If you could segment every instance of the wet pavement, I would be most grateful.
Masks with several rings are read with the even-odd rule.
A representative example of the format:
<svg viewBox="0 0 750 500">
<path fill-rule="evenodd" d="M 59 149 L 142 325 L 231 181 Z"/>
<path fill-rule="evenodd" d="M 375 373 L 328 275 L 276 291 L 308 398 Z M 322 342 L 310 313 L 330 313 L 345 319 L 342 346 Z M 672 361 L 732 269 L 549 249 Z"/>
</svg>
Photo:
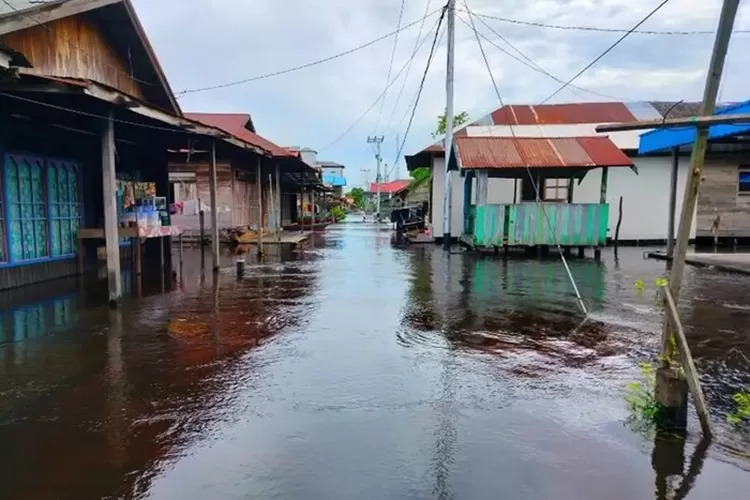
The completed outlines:
<svg viewBox="0 0 750 500">
<path fill-rule="evenodd" d="M 750 297 L 747 293 L 749 277 L 688 268 L 682 310 L 719 436 L 709 448 L 699 442 L 697 421 L 693 420 L 687 441 L 655 438 L 626 426 L 625 384 L 639 378 L 638 363 L 656 354 L 661 311 L 656 305 L 654 280 L 664 273 L 664 262 L 643 259 L 644 249 L 622 248 L 617 261 L 607 252 L 603 263 L 573 260 L 570 265 L 592 315 L 583 324 L 560 262 L 481 256 L 429 246 L 405 249 L 391 247 L 389 232 L 361 222 L 333 226 L 300 251 L 274 251 L 260 264 L 249 255 L 245 277 L 238 279 L 228 257 L 218 279 L 201 273 L 199 252 L 190 251 L 172 292 L 127 301 L 117 313 L 98 305 L 104 295 L 95 286 L 79 291 L 75 280 L 4 295 L 0 308 L 0 497 L 12 499 L 96 499 L 100 498 L 215 499 L 588 499 L 747 498 L 750 482 L 750 438 L 724 424 L 733 393 L 750 385 Z M 643 280 L 646 290 L 636 290 L 635 280 Z"/>
</svg>

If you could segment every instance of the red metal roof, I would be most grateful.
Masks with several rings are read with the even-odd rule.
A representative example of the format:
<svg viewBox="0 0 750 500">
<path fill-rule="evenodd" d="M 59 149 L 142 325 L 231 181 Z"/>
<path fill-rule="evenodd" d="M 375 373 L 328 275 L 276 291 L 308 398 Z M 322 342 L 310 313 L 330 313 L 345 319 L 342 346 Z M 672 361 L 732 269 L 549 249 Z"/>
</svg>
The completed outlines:
<svg viewBox="0 0 750 500">
<path fill-rule="evenodd" d="M 395 180 L 389 182 L 380 184 L 380 190 L 381 194 L 394 194 L 409 184 L 410 180 Z M 370 192 L 377 192 L 377 187 L 376 183 L 370 183 Z"/>
<path fill-rule="evenodd" d="M 608 137 L 546 138 L 478 137 L 455 137 L 455 144 L 461 168 L 468 169 L 509 168 L 543 168 L 558 167 L 563 168 L 633 166 L 632 162 Z"/>
<path fill-rule="evenodd" d="M 246 128 L 251 119 L 250 115 L 245 113 L 184 113 L 185 118 L 199 122 L 212 127 L 220 129 L 244 141 L 267 151 L 274 156 L 283 157 L 296 157 L 296 155 L 285 148 L 283 148 Z"/>
<path fill-rule="evenodd" d="M 621 122 L 638 121 L 623 102 L 606 102 L 604 103 L 582 103 L 539 105 L 534 106 L 526 105 L 506 105 L 491 113 L 492 120 L 495 125 L 572 124 Z"/>
</svg>

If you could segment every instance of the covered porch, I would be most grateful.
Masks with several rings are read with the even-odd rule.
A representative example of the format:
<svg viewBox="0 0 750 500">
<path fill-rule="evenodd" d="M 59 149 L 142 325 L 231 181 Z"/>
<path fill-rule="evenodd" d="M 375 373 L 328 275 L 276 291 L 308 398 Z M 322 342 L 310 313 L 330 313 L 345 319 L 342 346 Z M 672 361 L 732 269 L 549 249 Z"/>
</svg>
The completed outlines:
<svg viewBox="0 0 750 500">
<path fill-rule="evenodd" d="M 608 224 L 610 207 L 606 202 L 609 167 L 634 167 L 630 159 L 606 137 L 562 138 L 462 137 L 456 137 L 449 161 L 448 169 L 460 171 L 463 179 L 464 194 L 462 242 L 473 248 L 493 249 L 514 247 L 543 249 L 559 245 L 564 248 L 600 248 L 606 245 L 609 229 Z M 598 168 L 602 169 L 599 203 L 573 203 L 575 189 L 590 171 Z M 513 181 L 513 201 L 504 203 L 488 203 L 489 179 L 507 179 Z"/>
</svg>

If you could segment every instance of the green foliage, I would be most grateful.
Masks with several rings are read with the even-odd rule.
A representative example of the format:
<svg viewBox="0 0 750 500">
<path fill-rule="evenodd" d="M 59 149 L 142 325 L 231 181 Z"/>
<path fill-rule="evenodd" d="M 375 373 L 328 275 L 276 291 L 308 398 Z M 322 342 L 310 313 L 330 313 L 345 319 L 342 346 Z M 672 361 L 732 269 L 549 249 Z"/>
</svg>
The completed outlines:
<svg viewBox="0 0 750 500">
<path fill-rule="evenodd" d="M 642 430 L 653 428 L 659 415 L 661 408 L 655 398 L 655 380 L 656 368 L 654 364 L 643 361 L 640 365 L 642 380 L 628 383 L 626 387 L 626 392 L 625 399 L 630 411 L 628 422 L 632 426 Z"/>
<path fill-rule="evenodd" d="M 361 209 L 364 207 L 364 190 L 359 187 L 355 187 L 348 192 L 345 196 L 351 197 L 354 201 L 355 206 Z"/>
<path fill-rule="evenodd" d="M 428 167 L 420 167 L 422 168 L 417 168 L 411 171 L 410 174 L 412 178 L 415 185 L 421 184 L 422 182 L 426 182 L 431 176 L 431 169 Z"/>
<path fill-rule="evenodd" d="M 436 131 L 432 134 L 433 140 L 439 136 L 447 133 L 447 116 L 444 112 L 443 114 L 438 116 L 438 125 Z M 464 111 L 459 114 L 454 116 L 454 124 L 453 122 L 454 129 L 464 124 L 469 120 L 468 112 Z"/>
<path fill-rule="evenodd" d="M 745 423 L 750 423 L 750 391 L 744 391 L 734 395 L 732 399 L 735 403 L 735 411 L 727 416 L 727 420 L 733 427 L 738 427 Z"/>
<path fill-rule="evenodd" d="M 346 211 L 343 207 L 339 206 L 335 206 L 330 209 L 330 213 L 336 222 L 339 222 L 346 218 Z"/>
</svg>

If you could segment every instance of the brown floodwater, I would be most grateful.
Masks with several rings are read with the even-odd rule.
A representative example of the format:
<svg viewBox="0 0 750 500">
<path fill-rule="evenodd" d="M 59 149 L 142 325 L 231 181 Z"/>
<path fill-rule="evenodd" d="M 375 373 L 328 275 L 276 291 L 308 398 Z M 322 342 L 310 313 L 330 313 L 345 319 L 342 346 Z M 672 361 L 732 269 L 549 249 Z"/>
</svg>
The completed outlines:
<svg viewBox="0 0 750 500">
<path fill-rule="evenodd" d="M 219 275 L 203 274 L 198 250 L 187 251 L 183 270 L 162 294 L 158 271 L 150 271 L 142 299 L 127 299 L 119 311 L 108 311 L 102 282 L 61 281 L 1 295 L 0 304 L 0 499 L 84 499 L 110 498 L 177 499 L 545 499 L 746 499 L 750 488 L 750 433 L 726 425 L 732 394 L 750 386 L 750 279 L 704 269 L 688 269 L 681 310 L 719 436 L 710 446 L 700 441 L 697 421 L 692 414 L 688 438 L 656 437 L 627 423 L 626 383 L 640 378 L 639 363 L 655 356 L 662 312 L 655 301 L 655 279 L 664 274 L 664 263 L 643 258 L 644 249 L 621 248 L 617 261 L 609 251 L 601 264 L 573 259 L 570 266 L 592 315 L 583 322 L 560 260 L 519 259 L 444 251 L 439 247 L 395 248 L 388 232 L 360 222 L 334 226 L 299 251 L 273 251 L 261 262 L 248 254 L 246 274 L 238 279 L 229 254 Z"/>
</svg>

